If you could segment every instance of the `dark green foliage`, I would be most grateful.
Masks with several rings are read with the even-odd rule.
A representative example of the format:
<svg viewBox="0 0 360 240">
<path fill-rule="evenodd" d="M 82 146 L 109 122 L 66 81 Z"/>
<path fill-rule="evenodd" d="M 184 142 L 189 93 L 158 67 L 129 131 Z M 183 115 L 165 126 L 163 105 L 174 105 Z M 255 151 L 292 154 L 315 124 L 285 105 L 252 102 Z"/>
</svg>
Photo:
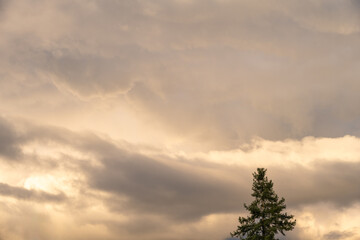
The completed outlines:
<svg viewBox="0 0 360 240">
<path fill-rule="evenodd" d="M 266 169 L 262 168 L 258 168 L 256 172 L 253 173 L 253 184 L 252 188 L 253 192 L 251 195 L 256 199 L 249 205 L 244 204 L 245 209 L 250 212 L 250 216 L 246 217 L 239 217 L 239 224 L 238 229 L 231 234 L 232 237 L 236 237 L 243 240 L 279 240 L 274 236 L 278 233 L 285 235 L 284 231 L 290 231 L 296 226 L 296 220 L 293 220 L 293 215 L 288 215 L 282 212 L 286 207 L 284 198 L 279 199 L 279 198 L 273 189 L 273 182 L 266 177 Z"/>
</svg>

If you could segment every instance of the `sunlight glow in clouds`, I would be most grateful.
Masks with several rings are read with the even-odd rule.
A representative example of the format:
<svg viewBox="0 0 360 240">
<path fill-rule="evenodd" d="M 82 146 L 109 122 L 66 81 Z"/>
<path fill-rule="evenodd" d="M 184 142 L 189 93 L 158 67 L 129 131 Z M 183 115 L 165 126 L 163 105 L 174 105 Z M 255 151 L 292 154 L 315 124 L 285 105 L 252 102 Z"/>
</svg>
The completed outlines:
<svg viewBox="0 0 360 240">
<path fill-rule="evenodd" d="M 336 239 L 359 240 L 360 190 L 360 72 L 358 64 L 360 56 L 360 3 L 356 0 L 337 0 L 255 2 L 247 0 L 158 0 L 154 1 L 140 0 L 92 0 L 16 1 L 0 0 L 0 216 L 0 239 L 17 240 L 39 239 L 112 240 L 226 239 L 236 226 L 238 215 L 245 214 L 242 203 L 250 201 L 252 173 L 257 167 L 266 167 L 277 192 L 286 199 L 288 211 L 294 214 L 298 224 L 294 231 L 289 233 L 288 239 L 330 240 Z"/>
<path fill-rule="evenodd" d="M 341 138 L 319 138 L 307 137 L 300 140 L 271 141 L 260 139 L 255 139 L 249 144 L 242 145 L 239 149 L 228 151 L 211 151 L 205 154 L 197 154 L 196 156 L 219 163 L 226 164 L 234 164 L 242 166 L 270 166 L 274 165 L 283 166 L 300 165 L 308 167 L 317 162 L 326 161 L 337 161 L 340 159 L 345 162 L 352 163 L 359 163 L 360 149 L 360 139 L 352 136 L 345 136 Z"/>
</svg>

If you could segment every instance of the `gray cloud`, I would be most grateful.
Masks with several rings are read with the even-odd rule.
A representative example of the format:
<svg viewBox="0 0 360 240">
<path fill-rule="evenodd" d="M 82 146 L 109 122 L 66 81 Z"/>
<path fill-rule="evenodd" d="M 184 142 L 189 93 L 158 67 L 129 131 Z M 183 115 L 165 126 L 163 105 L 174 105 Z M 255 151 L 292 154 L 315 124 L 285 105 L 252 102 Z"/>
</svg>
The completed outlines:
<svg viewBox="0 0 360 240">
<path fill-rule="evenodd" d="M 101 165 L 101 167 L 82 161 L 72 163 L 72 167 L 77 169 L 85 174 L 90 188 L 110 193 L 109 198 L 104 200 L 110 209 L 131 214 L 141 212 L 149 214 L 161 215 L 176 220 L 194 220 L 207 215 L 217 213 L 227 213 L 243 211 L 242 203 L 247 203 L 251 201 L 251 173 L 255 170 L 248 167 L 230 166 L 217 163 L 209 163 L 205 160 L 192 160 L 184 158 L 171 158 L 162 155 L 154 156 L 147 156 L 141 153 L 141 148 L 125 143 L 118 145 L 90 133 L 79 133 L 60 128 L 45 126 L 39 127 L 32 125 L 28 125 L 21 136 L 24 144 L 36 142 L 46 146 L 48 142 L 57 143 L 83 153 L 94 155 Z M 319 160 L 311 165 L 311 168 L 295 164 L 291 164 L 287 167 L 272 166 L 268 170 L 270 178 L 274 180 L 275 188 L 279 195 L 285 197 L 287 203 L 290 207 L 300 209 L 304 206 L 319 203 L 330 203 L 342 208 L 347 208 L 360 200 L 360 192 L 357 187 L 360 183 L 360 178 L 358 174 L 360 170 L 360 164 L 355 162 L 346 162 L 340 160 L 324 161 Z"/>
<path fill-rule="evenodd" d="M 123 222 L 117 222 L 101 219 L 88 219 L 91 224 L 103 224 L 115 233 L 125 233 L 136 236 L 147 233 L 154 237 L 149 239 L 166 239 L 167 235 L 159 238 L 161 231 L 171 231 L 171 228 L 178 224 L 182 225 L 191 222 L 195 224 L 211 214 L 245 214 L 243 203 L 251 203 L 251 174 L 255 169 L 249 167 L 231 166 L 219 163 L 211 163 L 204 159 L 192 159 L 177 157 L 171 158 L 161 154 L 145 155 L 140 147 L 125 143 L 116 143 L 91 133 L 70 131 L 66 129 L 48 126 L 38 126 L 30 124 L 23 124 L 20 136 L 24 145 L 35 143 L 46 147 L 59 146 L 58 150 L 63 149 L 72 149 L 80 154 L 78 159 L 72 159 L 66 164 L 56 164 L 50 169 L 63 168 L 84 174 L 85 178 L 78 182 L 73 182 L 84 198 L 97 198 L 112 214 L 126 215 L 129 221 Z M 285 166 L 268 166 L 269 179 L 274 180 L 275 190 L 281 197 L 285 197 L 290 213 L 303 211 L 301 209 L 315 204 L 328 203 L 336 209 L 347 209 L 359 202 L 360 194 L 357 187 L 360 183 L 360 179 L 358 175 L 360 164 L 353 162 L 345 162 L 341 159 L 329 161 L 318 160 L 306 167 L 295 164 L 289 164 Z M 67 199 L 63 193 L 53 194 L 41 191 L 30 190 L 1 183 L 0 188 L 1 195 L 32 202 L 48 202 L 61 203 Z M 91 204 L 80 198 L 69 203 L 69 207 L 75 211 L 85 211 Z M 303 239 L 305 229 L 289 234 L 292 239 Z M 144 224 L 144 233 L 136 233 L 138 224 Z M 98 164 L 94 165 L 89 161 L 88 156 L 94 156 Z M 30 164 L 30 162 L 21 161 L 16 164 Z M 48 161 L 44 158 L 39 158 L 38 161 Z M 63 158 L 68 158 L 65 150 Z M 13 127 L 13 131 L 18 132 L 17 128 Z M 247 151 L 257 151 L 255 148 Z"/>
<path fill-rule="evenodd" d="M 199 165 L 194 166 L 190 163 L 174 164 L 165 164 L 144 156 L 123 154 L 119 152 L 118 157 L 114 159 L 103 159 L 104 168 L 94 169 L 90 171 L 89 179 L 91 186 L 101 190 L 114 193 L 119 196 L 114 198 L 109 202 L 111 208 L 120 211 L 129 211 L 163 214 L 171 218 L 186 219 L 197 218 L 210 214 L 243 211 L 242 203 L 250 203 L 251 184 L 245 185 L 250 180 L 253 169 L 241 168 L 228 169 L 221 166 L 212 166 L 220 176 L 226 176 L 232 180 L 226 180 L 217 177 L 209 171 L 208 167 Z M 360 182 L 359 173 L 359 164 L 337 162 L 329 164 L 317 164 L 314 171 L 297 166 L 289 169 L 281 168 L 270 168 L 269 171 L 275 182 L 275 188 L 279 195 L 285 197 L 288 206 L 298 208 L 308 205 L 319 203 L 331 203 L 337 206 L 346 208 L 359 201 L 360 195 L 357 187 Z M 193 170 L 189 171 L 190 166 Z"/>
<path fill-rule="evenodd" d="M 162 155 L 154 156 L 147 156 L 140 153 L 141 149 L 125 143 L 118 145 L 90 133 L 77 133 L 62 128 L 44 127 L 36 127 L 30 125 L 23 138 L 29 143 L 36 141 L 41 143 L 56 142 L 87 154 L 92 153 L 100 163 L 101 167 L 82 161 L 77 163 L 80 171 L 85 173 L 90 188 L 110 193 L 110 197 L 105 201 L 109 208 L 120 212 L 158 214 L 176 220 L 194 220 L 207 215 L 217 213 L 227 213 L 243 211 L 242 203 L 247 203 L 251 201 L 251 173 L 255 170 L 248 167 L 230 166 L 217 163 L 209 163 L 205 160 L 192 160 L 184 158 L 170 158 Z M 360 200 L 360 192 L 357 187 L 360 183 L 360 178 L 358 174 L 360 170 L 360 164 L 355 162 L 346 162 L 340 160 L 324 161 L 319 160 L 311 165 L 311 168 L 291 163 L 288 167 L 273 166 L 268 169 L 269 177 L 274 180 L 275 188 L 279 195 L 285 197 L 287 203 L 290 207 L 300 209 L 304 206 L 319 203 L 331 203 L 339 207 L 347 208 Z"/>
<path fill-rule="evenodd" d="M 66 199 L 66 195 L 63 193 L 53 194 L 42 191 L 30 190 L 20 187 L 15 187 L 4 183 L 0 183 L 0 195 L 5 196 L 13 197 L 20 200 L 26 200 L 44 202 L 62 202 Z"/>
<path fill-rule="evenodd" d="M 347 239 L 355 235 L 354 234 L 354 233 L 346 231 L 340 232 L 342 231 L 332 231 L 328 233 L 323 236 L 324 239 L 330 240 Z"/>
<path fill-rule="evenodd" d="M 14 128 L 4 119 L 0 117 L 0 154 L 8 159 L 12 160 L 16 160 L 21 154 L 21 150 L 19 147 L 19 137 Z"/>
<path fill-rule="evenodd" d="M 126 45 L 128 46 L 121 46 L 117 49 L 122 53 L 118 56 L 116 55 L 108 57 L 104 56 L 81 54 L 75 54 L 65 50 L 57 50 L 56 55 L 52 54 L 48 61 L 49 73 L 54 74 L 56 82 L 59 84 L 64 84 L 68 87 L 80 93 L 81 96 L 89 96 L 98 94 L 102 95 L 113 92 L 125 92 L 131 88 L 132 82 L 137 80 L 138 77 L 136 73 L 137 72 L 145 71 L 141 67 L 141 62 L 147 61 L 151 61 L 151 58 L 147 57 L 148 53 L 137 46 Z"/>
<path fill-rule="evenodd" d="M 0 118 L 0 156 L 6 160 L 18 160 L 0 162 L 15 171 L 28 167 L 27 177 L 43 171 L 76 172 L 79 176 L 67 180 L 79 198 L 65 207 L 83 213 L 95 211 L 94 216 L 82 216 L 98 236 L 91 233 L 81 234 L 82 225 L 75 239 L 106 239 L 107 230 L 137 236 L 137 226 L 142 225 L 148 239 L 170 239 L 168 235 L 161 235 L 162 228 L 171 233 L 177 225 L 188 229 L 187 223 L 195 224 L 209 217 L 208 225 L 213 215 L 243 213 L 242 203 L 251 201 L 251 173 L 255 168 L 209 163 L 205 160 L 158 153 L 165 149 L 186 150 L 184 156 L 190 156 L 192 152 L 223 149 L 236 149 L 256 136 L 272 140 L 299 139 L 305 136 L 323 137 L 360 136 L 359 77 L 360 36 L 359 1 L 349 0 L 290 1 L 280 0 L 271 3 L 248 1 L 189 0 L 83 1 L 64 0 L 44 1 L 12 1 L 0 0 L 0 111 L 11 120 Z M 269 174 L 279 195 L 284 197 L 291 210 L 300 211 L 310 205 L 328 203 L 339 211 L 352 207 L 359 202 L 360 167 L 358 163 L 345 162 L 341 157 L 337 159 L 318 159 L 305 167 L 290 163 L 283 166 L 269 164 Z M 40 230 L 41 226 L 31 228 L 32 216 L 40 216 L 41 224 L 49 219 L 41 215 L 42 210 L 26 211 L 37 202 L 59 203 L 66 200 L 65 193 L 54 194 L 11 186 L 3 179 L 0 185 L 0 195 L 12 198 L 24 207 L 20 215 L 29 216 L 24 229 L 8 229 L 8 233 L 17 232 L 25 239 L 34 238 L 52 239 L 53 233 L 32 234 L 31 229 Z M 150 135 L 159 132 L 163 141 L 156 149 L 114 140 L 129 136 L 132 142 L 142 142 L 142 134 Z M 123 222 L 110 220 L 89 207 L 95 200 Z M 101 137 L 91 132 L 99 132 L 108 123 L 136 129 L 122 132 L 116 128 L 108 130 L 109 138 Z M 333 231 L 324 235 L 325 240 L 345 238 L 349 232 Z M 18 129 L 9 116 L 30 119 L 38 124 L 21 123 Z M 305 234 L 306 228 L 288 234 L 293 239 L 311 239 Z M 89 132 L 75 132 L 70 130 L 90 127 Z M 287 163 L 288 155 L 278 155 Z M 8 208 L 8 216 L 12 215 L 14 209 Z M 196 226 L 187 231 L 194 234 Z M 13 222 L 23 222 L 19 216 Z M 7 240 L 16 237 L 4 235 Z"/>
<path fill-rule="evenodd" d="M 7 5 L 9 1 L 7 0 L 0 0 L 0 18 L 2 18 L 2 13 L 4 12 Z"/>
<path fill-rule="evenodd" d="M 36 11 L 42 16 L 31 21 L 36 21 L 27 32 L 8 22 L 4 38 L 0 47 L 5 51 L 1 60 L 5 82 L 13 82 L 19 77 L 15 73 L 25 74 L 32 81 L 54 82 L 58 87 L 68 89 L 82 98 L 112 94 L 126 94 L 133 108 L 142 113 L 138 117 L 152 116 L 154 122 L 167 127 L 172 134 L 198 142 L 209 148 L 232 148 L 256 136 L 271 139 L 299 138 L 310 135 L 328 137 L 335 137 L 351 134 L 359 136 L 359 109 L 355 103 L 359 101 L 358 69 L 356 63 L 359 57 L 358 38 L 358 14 L 354 9 L 352 1 L 325 1 L 296 3 L 287 1 L 279 1 L 275 4 L 257 4 L 250 1 L 190 1 L 186 3 L 179 1 L 158 1 L 150 3 L 146 1 L 94 1 L 82 4 L 72 1 L 54 2 L 46 4 L 34 4 L 28 11 Z M 12 3 L 6 9 L 9 22 L 17 14 L 23 3 Z M 23 14 L 19 21 L 27 24 L 27 15 Z"/>
<path fill-rule="evenodd" d="M 101 162 L 104 164 L 103 168 L 89 170 L 89 179 L 91 186 L 101 190 L 114 193 L 120 196 L 110 199 L 110 207 L 119 211 L 126 211 L 145 212 L 164 215 L 173 219 L 185 220 L 196 219 L 202 216 L 214 213 L 220 213 L 231 212 L 241 210 L 239 203 L 242 199 L 247 199 L 248 190 L 234 181 L 225 180 L 211 172 L 221 166 L 194 166 L 184 163 L 166 163 L 140 155 L 135 154 L 130 154 L 119 151 L 115 159 L 106 158 Z M 229 175 L 234 173 L 228 170 Z"/>
<path fill-rule="evenodd" d="M 313 169 L 309 169 L 305 167 L 296 166 L 292 169 L 287 170 L 280 168 L 269 169 L 269 171 L 274 180 L 276 187 L 281 195 L 286 196 L 287 201 L 290 206 L 298 206 L 322 202 L 324 203 L 328 202 L 337 205 L 337 207 L 348 207 L 360 200 L 360 192 L 357 187 L 360 183 L 360 179 L 358 175 L 360 168 L 360 163 L 347 163 L 339 160 L 334 162 L 318 163 L 314 164 Z"/>
</svg>

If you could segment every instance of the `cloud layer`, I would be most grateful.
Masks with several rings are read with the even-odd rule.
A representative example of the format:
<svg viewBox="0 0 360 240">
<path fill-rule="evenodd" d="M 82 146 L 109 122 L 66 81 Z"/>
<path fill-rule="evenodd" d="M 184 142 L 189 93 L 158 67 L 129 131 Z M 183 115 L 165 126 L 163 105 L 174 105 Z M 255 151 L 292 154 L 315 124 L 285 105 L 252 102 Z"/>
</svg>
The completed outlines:
<svg viewBox="0 0 360 240">
<path fill-rule="evenodd" d="M 27 110 L 31 107 L 37 108 L 28 115 L 45 114 L 50 106 L 62 111 L 69 111 L 72 102 L 77 101 L 65 95 L 70 93 L 81 99 L 113 97 L 112 106 L 125 101 L 130 108 L 141 113 L 136 116 L 143 121 L 157 122 L 176 138 L 187 139 L 204 142 L 203 147 L 218 148 L 231 148 L 256 136 L 276 140 L 287 138 L 301 138 L 308 135 L 320 137 L 340 137 L 348 134 L 359 136 L 357 107 L 359 86 L 357 79 L 359 72 L 357 67 L 359 26 L 358 4 L 354 1 L 339 2 L 335 1 L 306 1 L 301 4 L 287 1 L 279 1 L 275 4 L 259 4 L 248 1 L 157 1 L 150 3 L 146 1 L 53 1 L 49 3 L 38 2 L 34 3 L 4 3 L 2 9 L 3 20 L 0 26 L 3 37 L 0 44 L 3 53 L 1 58 L 4 108 L 8 111 L 7 103 Z M 28 90 L 37 94 L 35 98 Z M 45 100 L 50 102 L 41 106 Z M 52 97 L 47 96 L 52 91 Z"/>
<path fill-rule="evenodd" d="M 348 211 L 358 211 L 359 206 L 360 192 L 356 190 L 360 182 L 358 143 L 360 139 L 353 137 L 326 139 L 305 139 L 298 141 L 273 142 L 260 139 L 248 146 L 230 151 L 186 154 L 170 152 L 118 142 L 86 132 L 76 132 L 49 126 L 38 126 L 31 124 L 22 124 L 22 132 L 13 124 L 8 123 L 7 127 L 18 132 L 20 141 L 12 143 L 21 150 L 21 159 L 15 162 L 4 157 L 1 163 L 3 173 L 1 181 L 6 180 L 10 183 L 1 183 L 0 188 L 3 204 L 32 206 L 38 212 L 25 213 L 27 206 L 17 213 L 31 216 L 39 214 L 52 219 L 49 224 L 62 225 L 64 221 L 75 222 L 91 233 L 87 234 L 74 230 L 74 236 L 66 236 L 70 239 L 87 239 L 92 233 L 91 228 L 101 229 L 94 239 L 117 239 L 119 235 L 132 239 L 145 236 L 149 239 L 166 239 L 201 238 L 202 231 L 211 232 L 216 239 L 226 238 L 228 232 L 232 231 L 236 223 L 237 215 L 245 214 L 242 204 L 251 202 L 251 174 L 256 167 L 263 166 L 268 168 L 270 178 L 274 180 L 276 193 L 285 197 L 290 212 L 296 215 L 298 220 L 298 229 L 289 236 L 295 239 L 306 237 L 311 238 L 322 237 L 326 239 L 345 237 L 355 240 L 359 233 L 349 222 L 352 216 L 348 216 Z M 46 232 L 51 227 L 45 224 L 38 231 L 48 237 L 62 236 L 63 232 Z M 25 222 L 19 220 L 18 240 L 25 236 L 20 233 L 26 229 Z M 337 158 L 341 148 L 347 148 L 348 154 L 345 159 Z M 328 154 L 321 152 L 332 148 L 331 144 L 337 145 L 339 150 Z M 326 216 L 329 207 L 336 217 L 331 222 Z M 6 227 L 3 236 L 11 236 L 11 229 Z M 255 161 L 263 154 L 267 156 L 266 161 Z M 4 213 L 5 219 L 10 219 L 10 212 Z M 70 214 L 72 212 L 82 212 L 79 216 Z M 138 227 L 144 225 L 144 230 L 139 232 Z M 46 210 L 41 208 L 44 203 L 48 206 Z M 176 238 L 173 234 L 174 231 L 180 233 Z M 313 155 L 315 159 L 305 158 Z"/>
<path fill-rule="evenodd" d="M 237 217 L 244 212 L 242 203 L 251 201 L 251 173 L 258 167 L 266 167 L 278 193 L 285 197 L 289 210 L 298 218 L 298 227 L 288 235 L 292 239 L 359 239 L 360 231 L 357 225 L 359 213 L 360 156 L 359 67 L 360 6 L 357 0 L 276 1 L 272 2 L 202 0 L 108 1 L 93 0 L 15 1 L 0 0 L 0 215 L 0 239 L 20 240 L 29 239 L 206 239 L 225 239 L 236 226 Z"/>
</svg>

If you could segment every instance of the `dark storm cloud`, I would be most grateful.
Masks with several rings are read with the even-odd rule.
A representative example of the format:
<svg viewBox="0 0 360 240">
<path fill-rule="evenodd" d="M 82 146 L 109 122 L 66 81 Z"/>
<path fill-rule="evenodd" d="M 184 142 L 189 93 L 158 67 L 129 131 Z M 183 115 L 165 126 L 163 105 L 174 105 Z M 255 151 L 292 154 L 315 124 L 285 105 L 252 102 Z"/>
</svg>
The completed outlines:
<svg viewBox="0 0 360 240">
<path fill-rule="evenodd" d="M 48 193 L 43 191 L 31 190 L 26 189 L 21 187 L 15 187 L 4 183 L 0 183 L 0 195 L 5 196 L 12 197 L 21 200 L 35 201 L 46 202 L 62 202 L 66 200 L 66 196 L 64 193 L 54 194 Z"/>
</svg>

